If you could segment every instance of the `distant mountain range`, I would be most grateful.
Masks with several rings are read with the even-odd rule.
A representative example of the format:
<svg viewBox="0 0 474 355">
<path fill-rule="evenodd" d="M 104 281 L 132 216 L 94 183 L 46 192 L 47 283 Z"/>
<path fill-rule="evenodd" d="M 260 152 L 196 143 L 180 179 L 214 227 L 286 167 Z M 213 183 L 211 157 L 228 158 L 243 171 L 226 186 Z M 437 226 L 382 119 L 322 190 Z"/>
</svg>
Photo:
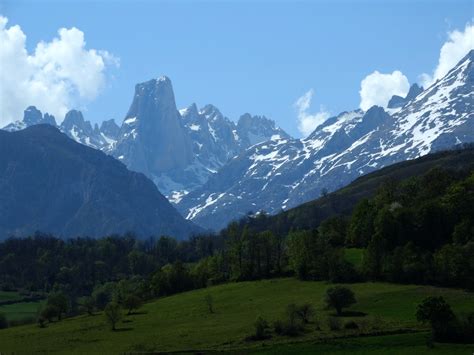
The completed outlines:
<svg viewBox="0 0 474 355">
<path fill-rule="evenodd" d="M 443 78 L 424 90 L 416 86 L 412 87 L 406 98 L 394 97 L 391 101 L 391 108 L 372 107 L 366 112 L 359 110 L 343 113 L 326 121 L 305 139 L 275 139 L 250 147 L 242 154 L 232 159 L 202 186 L 185 196 L 177 206 L 184 216 L 202 226 L 215 229 L 223 228 L 230 220 L 242 217 L 249 211 L 256 212 L 263 210 L 271 214 L 290 208 L 319 197 L 323 191 L 333 191 L 346 185 L 359 176 L 397 162 L 416 158 L 434 151 L 451 148 L 460 144 L 474 141 L 474 74 L 473 63 L 474 51 L 471 51 Z"/>
<path fill-rule="evenodd" d="M 79 111 L 70 111 L 58 128 L 77 142 L 99 149 L 123 162 L 129 169 L 144 173 L 186 218 L 206 228 L 220 229 L 230 221 L 248 213 L 262 210 L 271 213 L 290 208 L 319 197 L 322 192 L 336 190 L 360 176 L 394 163 L 415 158 L 439 150 L 474 141 L 473 100 L 474 77 L 472 63 L 474 54 L 472 50 L 444 77 L 426 89 L 413 85 L 406 97 L 393 96 L 386 109 L 375 106 L 366 111 L 356 110 L 342 113 L 327 120 L 305 139 L 294 139 L 264 116 L 242 115 L 236 123 L 225 117 L 215 106 L 208 105 L 199 110 L 194 103 L 182 111 L 177 109 L 171 82 L 166 76 L 136 85 L 132 103 L 120 127 L 112 120 L 94 126 L 84 119 Z M 22 120 L 9 125 L 4 130 L 14 131 L 40 123 L 56 124 L 53 116 L 39 112 L 35 107 L 28 107 Z"/>
<path fill-rule="evenodd" d="M 40 124 L 15 132 L 0 131 L 0 239 L 11 235 L 24 236 L 39 231 L 62 237 L 85 236 L 95 237 L 131 232 L 140 237 L 171 235 L 178 238 L 184 238 L 203 230 L 184 219 L 159 191 L 153 183 L 142 174 L 129 171 L 122 163 L 100 151 L 75 142 L 49 124 Z"/>
<path fill-rule="evenodd" d="M 266 141 L 273 137 L 290 138 L 288 134 L 275 125 L 274 121 L 262 116 L 253 116 L 247 113 L 241 116 L 236 124 L 225 116 L 215 106 L 207 105 L 199 110 L 195 104 L 178 111 L 175 102 L 174 93 L 170 79 L 164 76 L 137 85 L 130 108 L 120 127 L 112 120 L 104 121 L 100 126 L 85 120 L 80 111 L 72 110 L 67 113 L 62 123 L 57 125 L 54 117 L 46 113 L 44 115 L 33 106 L 25 110 L 23 119 L 8 125 L 2 129 L 9 131 L 17 131 L 33 125 L 45 123 L 55 126 L 75 141 L 103 151 L 115 157 L 127 165 L 129 169 L 143 173 L 155 182 L 161 192 L 167 196 L 171 202 L 177 202 L 190 191 L 202 185 L 233 157 L 239 154 L 252 145 Z"/>
</svg>

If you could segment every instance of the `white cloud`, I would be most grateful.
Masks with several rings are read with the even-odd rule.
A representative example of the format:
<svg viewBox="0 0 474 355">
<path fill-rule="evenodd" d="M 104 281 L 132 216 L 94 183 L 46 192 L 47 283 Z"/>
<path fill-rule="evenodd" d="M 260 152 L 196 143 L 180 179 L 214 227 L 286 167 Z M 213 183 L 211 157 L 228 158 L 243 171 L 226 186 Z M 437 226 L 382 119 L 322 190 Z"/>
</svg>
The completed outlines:
<svg viewBox="0 0 474 355">
<path fill-rule="evenodd" d="M 323 106 L 320 107 L 320 111 L 316 113 L 312 114 L 307 112 L 311 104 L 311 101 L 315 90 L 311 89 L 308 91 L 296 101 L 294 105 L 297 110 L 298 118 L 298 128 L 301 133 L 305 137 L 312 133 L 314 129 L 325 121 L 329 118 L 330 114 L 329 112 L 325 110 Z"/>
<path fill-rule="evenodd" d="M 375 71 L 364 78 L 361 83 L 360 95 L 361 99 L 360 106 L 361 110 L 367 110 L 374 105 L 386 107 L 390 99 L 394 95 L 405 97 L 409 90 L 409 82 L 406 76 L 401 72 L 397 70 L 392 72 L 391 74 L 385 74 Z"/>
<path fill-rule="evenodd" d="M 55 38 L 50 42 L 38 42 L 33 54 L 29 54 L 25 47 L 26 37 L 19 25 L 7 27 L 8 18 L 0 16 L 0 127 L 22 118 L 22 112 L 28 105 L 34 105 L 44 112 L 48 112 L 54 115 L 58 121 L 62 120 L 66 112 L 72 107 L 96 98 L 105 84 L 105 71 L 107 66 L 119 64 L 118 59 L 108 52 L 91 49 L 86 49 L 86 44 L 83 32 L 76 28 L 61 28 L 58 32 L 59 37 Z"/>
<path fill-rule="evenodd" d="M 424 87 L 428 87 L 436 81 L 444 76 L 471 50 L 474 49 L 474 24 L 467 24 L 463 32 L 456 30 L 448 33 L 448 39 L 441 48 L 438 64 L 432 75 L 427 74 L 425 73 L 420 76 L 420 81 Z"/>
</svg>

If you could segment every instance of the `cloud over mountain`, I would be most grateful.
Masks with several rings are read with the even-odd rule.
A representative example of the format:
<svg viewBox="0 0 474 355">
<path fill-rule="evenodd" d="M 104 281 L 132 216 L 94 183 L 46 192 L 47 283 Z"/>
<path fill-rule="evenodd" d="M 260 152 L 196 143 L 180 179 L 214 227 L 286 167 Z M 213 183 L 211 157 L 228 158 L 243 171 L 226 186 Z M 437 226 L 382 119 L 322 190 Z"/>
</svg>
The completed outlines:
<svg viewBox="0 0 474 355">
<path fill-rule="evenodd" d="M 0 61 L 2 68 L 0 72 L 0 125 L 4 125 L 20 118 L 25 107 L 33 105 L 56 116 L 60 121 L 71 107 L 91 100 L 97 97 L 106 82 L 106 71 L 109 66 L 117 66 L 119 62 L 118 58 L 106 51 L 91 49 L 87 49 L 83 31 L 73 27 L 69 29 L 63 28 L 58 29 L 58 36 L 49 42 L 41 42 L 37 44 L 33 53 L 28 53 L 26 46 L 27 37 L 19 25 L 7 26 L 8 19 L 0 15 Z"/>
<path fill-rule="evenodd" d="M 404 96 L 408 93 L 409 87 L 409 82 L 406 76 L 400 71 L 396 70 L 391 73 L 386 74 L 375 71 L 364 78 L 361 83 L 360 96 L 361 100 L 360 107 L 363 110 L 367 110 L 374 105 L 386 107 L 390 99 L 393 95 Z"/>
<path fill-rule="evenodd" d="M 329 112 L 325 110 L 323 106 L 320 107 L 320 111 L 312 114 L 308 112 L 311 104 L 312 98 L 315 90 L 311 89 L 295 101 L 294 106 L 297 111 L 298 125 L 298 129 L 304 137 L 308 136 L 314 129 L 325 121 L 330 116 Z"/>
<path fill-rule="evenodd" d="M 454 30 L 448 33 L 448 39 L 441 48 L 439 58 L 438 64 L 432 75 L 426 74 L 427 73 L 421 75 L 421 81 L 424 86 L 427 87 L 437 80 L 441 78 L 460 60 L 465 56 L 465 54 L 474 48 L 474 25 L 468 23 L 465 27 L 464 31 Z"/>
</svg>

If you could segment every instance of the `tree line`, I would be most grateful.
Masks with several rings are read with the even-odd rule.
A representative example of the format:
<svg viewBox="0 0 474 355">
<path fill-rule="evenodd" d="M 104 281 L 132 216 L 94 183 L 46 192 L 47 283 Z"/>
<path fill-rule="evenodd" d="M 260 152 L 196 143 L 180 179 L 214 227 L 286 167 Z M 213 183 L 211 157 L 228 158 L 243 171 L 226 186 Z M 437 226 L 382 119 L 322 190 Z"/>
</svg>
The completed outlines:
<svg viewBox="0 0 474 355">
<path fill-rule="evenodd" d="M 103 309 L 112 301 L 126 307 L 128 297 L 133 296 L 141 301 L 225 282 L 251 280 L 294 275 L 304 280 L 326 280 L 339 283 L 372 280 L 383 280 L 391 282 L 429 284 L 474 289 L 474 173 L 436 168 L 423 175 L 398 182 L 386 181 L 372 198 L 360 200 L 350 216 L 334 216 L 322 222 L 318 228 L 306 230 L 292 230 L 287 234 L 279 233 L 287 227 L 275 221 L 271 229 L 262 229 L 269 217 L 262 213 L 233 222 L 218 234 L 197 236 L 185 241 L 179 241 L 167 236 L 140 240 L 131 235 L 106 237 L 101 239 L 79 238 L 63 240 L 39 233 L 27 238 L 10 238 L 0 243 L 0 287 L 4 290 L 26 290 L 53 295 L 62 294 L 67 300 L 66 311 L 59 313 L 76 314 L 80 308 Z M 345 253 L 348 247 L 364 249 L 363 264 L 359 268 L 347 260 Z"/>
</svg>

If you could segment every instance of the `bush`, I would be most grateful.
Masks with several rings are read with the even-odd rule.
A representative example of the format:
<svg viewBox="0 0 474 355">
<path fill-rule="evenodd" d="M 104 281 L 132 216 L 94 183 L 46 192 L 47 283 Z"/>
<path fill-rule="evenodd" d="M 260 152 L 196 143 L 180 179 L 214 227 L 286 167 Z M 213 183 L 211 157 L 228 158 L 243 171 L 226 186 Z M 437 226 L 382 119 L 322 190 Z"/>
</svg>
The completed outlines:
<svg viewBox="0 0 474 355">
<path fill-rule="evenodd" d="M 353 291 L 346 287 L 338 286 L 327 289 L 325 299 L 328 308 L 335 308 L 338 316 L 342 315 L 342 309 L 356 303 L 355 295 Z"/>
<path fill-rule="evenodd" d="M 260 316 L 256 319 L 256 320 L 254 324 L 255 329 L 255 333 L 253 337 L 256 340 L 261 340 L 267 338 L 266 331 L 269 327 L 268 323 L 265 319 Z"/>
<path fill-rule="evenodd" d="M 286 320 L 278 320 L 274 322 L 273 326 L 276 333 L 280 335 L 295 336 L 299 335 L 300 332 L 304 329 L 303 326 L 301 317 L 299 313 L 300 309 L 296 304 L 288 304 L 286 311 Z"/>
<path fill-rule="evenodd" d="M 296 312 L 298 316 L 303 322 L 305 324 L 309 323 L 310 319 L 313 317 L 315 312 L 314 309 L 311 304 L 306 303 L 296 308 Z"/>
<path fill-rule="evenodd" d="M 359 329 L 359 328 L 358 324 L 354 321 L 349 321 L 345 323 L 344 326 L 345 329 Z"/>
<path fill-rule="evenodd" d="M 474 337 L 474 313 L 471 313 L 458 319 L 454 314 L 449 304 L 445 301 L 443 297 L 427 297 L 418 305 L 416 315 L 417 320 L 421 322 L 430 324 L 432 331 L 432 338 L 437 341 L 442 342 L 465 343 L 470 343 Z"/>
<path fill-rule="evenodd" d="M 330 329 L 331 330 L 336 331 L 341 329 L 341 323 L 339 319 L 335 317 L 329 317 L 328 320 L 328 325 Z"/>
<path fill-rule="evenodd" d="M 6 318 L 6 315 L 4 313 L 0 313 L 0 329 L 4 329 L 8 328 L 8 322 Z"/>
<path fill-rule="evenodd" d="M 111 330 L 116 330 L 116 325 L 122 318 L 122 312 L 119 304 L 115 302 L 111 302 L 106 305 L 106 306 L 104 310 L 104 314 L 108 323 L 111 325 Z"/>
</svg>

